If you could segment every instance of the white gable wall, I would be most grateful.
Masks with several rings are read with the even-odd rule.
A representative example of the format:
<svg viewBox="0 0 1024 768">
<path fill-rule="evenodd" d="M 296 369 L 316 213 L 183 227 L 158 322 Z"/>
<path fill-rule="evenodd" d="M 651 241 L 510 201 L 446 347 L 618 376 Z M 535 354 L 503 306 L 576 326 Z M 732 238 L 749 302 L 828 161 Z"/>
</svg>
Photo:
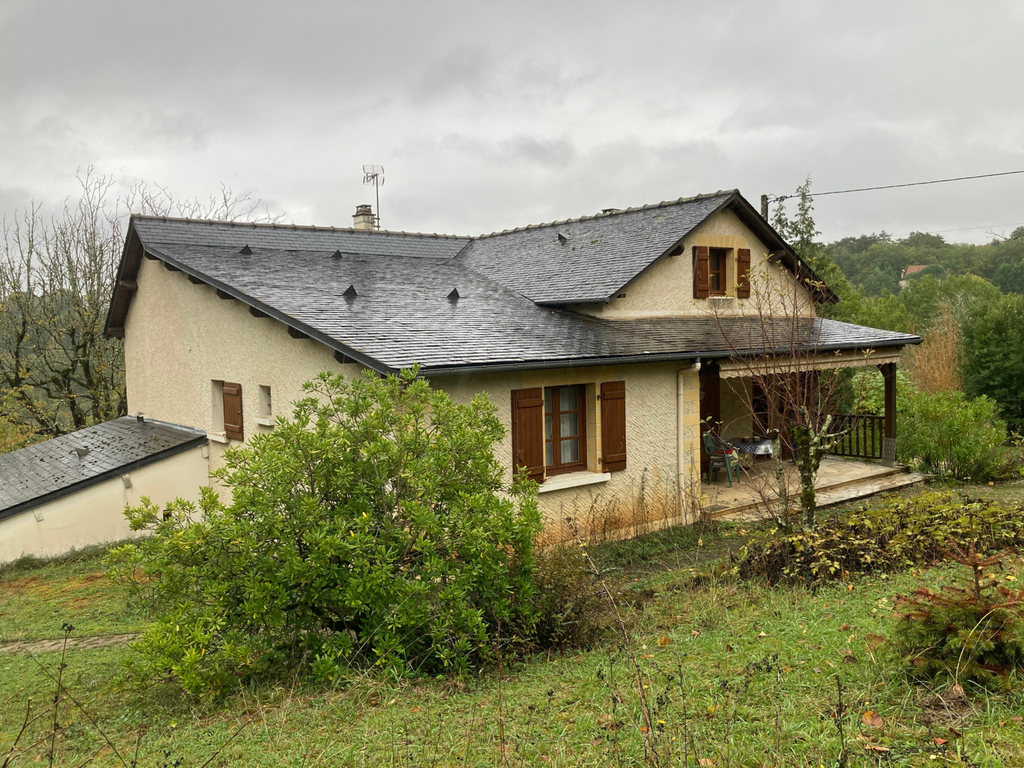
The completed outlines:
<svg viewBox="0 0 1024 768">
<path fill-rule="evenodd" d="M 141 535 L 130 530 L 128 522 L 123 513 L 126 504 L 139 505 L 142 495 L 161 506 L 179 497 L 194 502 L 198 501 L 200 487 L 208 483 L 208 463 L 203 454 L 205 446 L 197 446 L 125 474 L 132 484 L 128 487 L 120 476 L 96 484 L 60 499 L 36 507 L 0 521 L 0 563 L 10 562 L 23 556 L 52 557 L 89 546 L 113 542 Z"/>
</svg>

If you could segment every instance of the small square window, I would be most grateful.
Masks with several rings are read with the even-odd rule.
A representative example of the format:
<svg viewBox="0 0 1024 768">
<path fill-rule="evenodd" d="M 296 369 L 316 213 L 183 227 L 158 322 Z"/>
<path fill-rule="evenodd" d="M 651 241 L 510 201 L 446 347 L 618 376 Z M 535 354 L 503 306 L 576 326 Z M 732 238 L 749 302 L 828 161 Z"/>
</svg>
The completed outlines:
<svg viewBox="0 0 1024 768">
<path fill-rule="evenodd" d="M 273 415 L 272 406 L 271 387 L 268 385 L 259 385 L 258 389 L 259 403 L 259 415 L 262 417 L 269 417 Z"/>
</svg>

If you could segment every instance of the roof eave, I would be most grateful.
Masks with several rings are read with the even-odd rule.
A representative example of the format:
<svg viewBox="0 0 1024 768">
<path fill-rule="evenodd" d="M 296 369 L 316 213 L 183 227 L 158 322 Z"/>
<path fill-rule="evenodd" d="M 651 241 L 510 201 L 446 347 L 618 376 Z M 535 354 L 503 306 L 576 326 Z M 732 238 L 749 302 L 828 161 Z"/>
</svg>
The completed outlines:
<svg viewBox="0 0 1024 768">
<path fill-rule="evenodd" d="M 802 280 L 816 303 L 838 303 L 840 299 L 820 278 L 809 264 L 799 256 L 796 252 L 742 195 L 736 194 L 724 205 L 719 210 L 727 206 L 732 207 L 739 218 L 763 241 L 772 241 L 778 250 L 782 252 L 784 261 L 789 260 L 789 266 L 798 279 Z"/>
<path fill-rule="evenodd" d="M 482 364 L 470 363 L 463 365 L 435 366 L 420 366 L 420 377 L 509 372 L 557 368 L 569 368 L 696 360 L 701 359 L 709 360 L 751 356 L 755 354 L 763 354 L 763 350 L 749 350 L 747 354 L 725 348 L 716 350 L 688 351 L 602 356 L 598 357 L 508 361 Z M 813 351 L 818 352 L 882 350 L 920 344 L 923 339 L 915 336 L 904 340 L 887 342 L 883 344 L 862 342 L 845 342 L 820 346 Z M 781 348 L 772 354 L 786 350 Z"/>
<path fill-rule="evenodd" d="M 187 264 L 167 255 L 155 248 L 145 248 L 145 253 L 206 284 L 266 316 L 270 317 L 364 366 L 384 375 L 394 373 L 398 370 L 362 352 L 343 343 L 263 302 L 251 297 L 232 286 L 215 279 Z"/>
</svg>

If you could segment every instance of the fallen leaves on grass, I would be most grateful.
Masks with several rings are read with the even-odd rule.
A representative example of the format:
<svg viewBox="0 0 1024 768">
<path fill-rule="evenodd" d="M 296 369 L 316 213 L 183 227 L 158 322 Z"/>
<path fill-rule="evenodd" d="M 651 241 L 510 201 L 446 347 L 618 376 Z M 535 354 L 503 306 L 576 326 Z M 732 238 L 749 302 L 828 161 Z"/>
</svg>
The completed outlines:
<svg viewBox="0 0 1024 768">
<path fill-rule="evenodd" d="M 884 723 L 883 718 L 873 710 L 869 710 L 863 714 L 861 719 L 863 724 L 871 728 L 878 729 L 882 728 Z"/>
</svg>

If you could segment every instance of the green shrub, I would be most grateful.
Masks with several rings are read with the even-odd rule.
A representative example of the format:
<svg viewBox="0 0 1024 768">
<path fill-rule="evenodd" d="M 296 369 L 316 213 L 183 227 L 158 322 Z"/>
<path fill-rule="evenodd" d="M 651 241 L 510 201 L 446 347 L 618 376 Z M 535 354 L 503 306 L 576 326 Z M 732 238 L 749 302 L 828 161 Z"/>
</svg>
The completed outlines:
<svg viewBox="0 0 1024 768">
<path fill-rule="evenodd" d="M 215 694 L 246 678 L 271 676 L 285 670 L 310 671 L 321 680 L 336 679 L 353 667 L 377 666 L 402 674 L 408 672 L 460 672 L 489 653 L 494 633 L 529 635 L 533 624 L 533 546 L 541 525 L 533 483 L 519 478 L 507 489 L 491 447 L 504 436 L 494 408 L 482 394 L 466 405 L 458 405 L 407 370 L 399 376 L 380 379 L 368 374 L 350 382 L 325 374 L 305 388 L 312 396 L 296 405 L 293 418 L 225 454 L 227 466 L 218 476 L 232 493 L 231 504 L 223 504 L 212 489 L 203 489 L 199 508 L 179 500 L 162 511 L 147 501 L 126 511 L 134 530 L 149 528 L 153 535 L 115 549 L 108 560 L 115 576 L 129 584 L 158 621 L 135 645 L 132 674 L 141 682 L 174 677 L 190 694 Z"/>
<path fill-rule="evenodd" d="M 785 579 L 811 583 L 823 582 L 871 572 L 894 572 L 943 559 L 949 541 L 976 540 L 979 551 L 986 552 L 1024 544 L 1024 505 L 1004 505 L 997 502 L 964 500 L 951 492 L 923 494 L 912 499 L 891 498 L 878 505 L 823 517 L 813 531 L 787 534 L 772 530 L 756 535 L 740 550 L 732 567 L 733 573 L 742 579 L 762 579 L 774 584 Z"/>
<path fill-rule="evenodd" d="M 967 552 L 960 551 L 949 555 L 955 561 L 971 570 L 967 588 L 948 586 L 937 592 L 927 588 L 920 588 L 908 595 L 897 595 L 895 603 L 899 616 L 894 639 L 897 651 L 909 661 L 914 671 L 929 678 L 949 677 L 958 684 L 969 680 L 985 684 L 1010 681 L 1010 673 L 1024 672 L 1024 591 L 1011 590 L 984 574 L 1004 558 L 1005 552 L 984 558 L 972 549 Z"/>
<path fill-rule="evenodd" d="M 846 386 L 849 393 L 847 404 L 854 414 L 883 415 L 885 406 L 885 379 L 878 370 L 873 368 L 855 368 L 850 376 Z M 900 367 L 897 371 L 897 403 L 904 403 L 904 398 L 917 391 L 904 368 Z"/>
<path fill-rule="evenodd" d="M 601 637 L 610 626 L 613 619 L 611 607 L 604 590 L 579 547 L 574 544 L 558 544 L 536 551 L 534 578 L 537 589 L 534 604 L 537 621 L 534 632 L 534 640 L 540 648 L 549 649 L 588 646 Z"/>
<path fill-rule="evenodd" d="M 970 399 L 960 391 L 934 393 L 914 392 L 903 398 L 898 410 L 897 441 L 898 459 L 902 462 L 949 478 L 982 480 L 995 476 L 1002 467 L 1002 445 L 1007 437 L 1006 424 L 998 418 L 996 403 L 986 397 Z"/>
</svg>

